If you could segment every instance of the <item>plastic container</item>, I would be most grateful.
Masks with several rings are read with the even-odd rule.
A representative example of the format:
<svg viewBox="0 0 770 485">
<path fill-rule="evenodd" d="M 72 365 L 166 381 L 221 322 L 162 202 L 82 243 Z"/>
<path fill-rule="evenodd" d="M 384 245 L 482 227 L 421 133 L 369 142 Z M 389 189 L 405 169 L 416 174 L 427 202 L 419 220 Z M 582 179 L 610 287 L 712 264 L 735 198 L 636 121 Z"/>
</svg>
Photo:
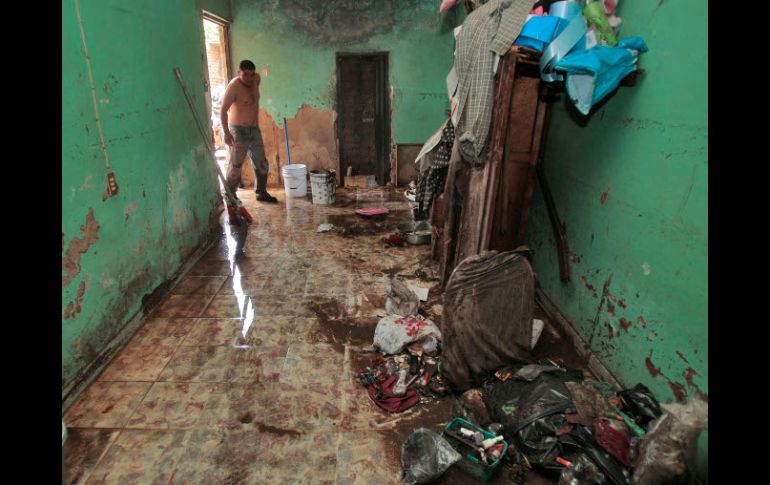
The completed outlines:
<svg viewBox="0 0 770 485">
<path fill-rule="evenodd" d="M 336 182 L 335 171 L 333 170 L 311 170 L 310 173 L 311 191 L 313 204 L 322 205 L 334 204 L 335 200 Z"/>
<path fill-rule="evenodd" d="M 285 193 L 286 197 L 305 197 L 307 194 L 307 167 L 303 164 L 290 164 L 282 167 L 282 173 L 284 181 Z"/>
<path fill-rule="evenodd" d="M 479 459 L 472 455 L 465 455 L 456 465 L 467 473 L 478 479 L 485 481 L 490 481 L 494 476 L 497 471 L 502 460 L 506 455 L 508 448 L 508 443 L 504 440 L 499 443 L 503 444 L 502 452 L 497 460 L 487 465 L 479 461 Z M 461 418 L 456 418 L 446 426 L 446 430 L 459 432 L 458 428 L 463 427 L 478 431 L 483 434 L 485 439 L 493 438 L 497 435 L 485 429 L 475 425 Z M 453 438 L 442 431 L 442 436 L 453 445 L 457 441 Z"/>
</svg>

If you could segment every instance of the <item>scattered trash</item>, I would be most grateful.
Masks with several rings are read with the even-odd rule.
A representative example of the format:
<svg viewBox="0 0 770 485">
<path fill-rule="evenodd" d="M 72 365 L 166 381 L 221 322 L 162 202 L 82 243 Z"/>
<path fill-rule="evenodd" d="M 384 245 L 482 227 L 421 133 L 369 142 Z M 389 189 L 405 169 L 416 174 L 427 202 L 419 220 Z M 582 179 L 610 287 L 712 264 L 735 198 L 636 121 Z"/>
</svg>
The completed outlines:
<svg viewBox="0 0 770 485">
<path fill-rule="evenodd" d="M 565 372 L 565 369 L 554 365 L 540 365 L 533 364 L 522 367 L 512 376 L 517 379 L 522 379 L 530 382 L 534 380 L 544 372 Z"/>
<path fill-rule="evenodd" d="M 397 233 L 393 233 L 382 239 L 383 242 L 390 246 L 402 247 L 405 246 L 406 242 L 401 236 L 401 235 Z"/>
<path fill-rule="evenodd" d="M 558 484 L 561 485 L 598 485 L 605 484 L 606 480 L 604 476 L 599 470 L 597 466 L 582 454 L 571 462 L 566 462 L 564 470 L 561 475 Z"/>
<path fill-rule="evenodd" d="M 630 440 L 630 436 L 624 423 L 617 421 L 613 421 L 603 418 L 597 418 L 595 421 L 594 430 L 595 442 L 621 463 L 626 466 L 632 466 L 629 460 Z"/>
<path fill-rule="evenodd" d="M 490 417 L 483 400 L 482 392 L 480 388 L 475 388 L 467 391 L 462 394 L 459 399 L 459 403 L 468 411 L 470 416 L 474 419 L 471 421 L 483 424 L 491 421 Z"/>
<path fill-rule="evenodd" d="M 368 208 L 363 208 L 355 210 L 354 212 L 359 215 L 368 217 L 387 214 L 389 213 L 389 209 L 385 207 L 366 207 Z"/>
<path fill-rule="evenodd" d="M 441 332 L 437 326 L 431 321 L 418 316 L 403 316 L 391 314 L 384 317 L 379 321 L 375 329 L 374 338 L 374 346 L 387 355 L 397 354 L 403 350 L 405 346 L 413 342 L 419 342 L 428 337 L 432 337 L 439 340 L 441 339 Z"/>
<path fill-rule="evenodd" d="M 614 417 L 617 415 L 615 411 L 601 392 L 594 388 L 577 382 L 567 382 L 566 385 L 570 393 L 578 415 L 580 416 L 579 422 L 586 426 L 592 426 L 598 418 L 609 417 Z"/>
<path fill-rule="evenodd" d="M 321 233 L 328 232 L 334 229 L 334 225 L 332 224 L 326 223 L 324 224 L 320 224 L 317 228 L 316 233 Z"/>
<path fill-rule="evenodd" d="M 531 342 L 530 349 L 534 349 L 540 337 L 545 326 L 545 324 L 542 320 L 538 319 L 533 319 L 532 328 L 532 338 Z"/>
<path fill-rule="evenodd" d="M 402 279 L 392 276 L 389 280 L 385 309 L 388 314 L 391 314 L 403 316 L 416 315 L 419 307 L 419 299 L 409 287 Z"/>
<path fill-rule="evenodd" d="M 417 296 L 420 301 L 427 301 L 430 288 L 423 287 L 413 282 L 406 282 L 407 287 Z"/>
<path fill-rule="evenodd" d="M 457 466 L 461 469 L 478 479 L 488 481 L 493 478 L 508 449 L 508 444 L 502 435 L 498 435 L 461 418 L 455 418 L 442 433 L 452 447 L 463 455 Z"/>
<path fill-rule="evenodd" d="M 430 482 L 438 478 L 450 467 L 463 458 L 441 435 L 425 428 L 419 428 L 408 437 L 402 445 L 401 458 L 401 463 L 405 474 L 404 479 L 404 484 L 420 484 Z"/>
<path fill-rule="evenodd" d="M 660 417 L 663 413 L 660 405 L 647 387 L 639 383 L 632 389 L 624 390 L 618 393 L 621 407 L 625 413 L 635 421 L 640 426 L 646 429 L 651 422 Z"/>
<path fill-rule="evenodd" d="M 367 371 L 359 371 L 357 375 L 358 379 L 367 389 L 369 396 L 376 405 L 387 412 L 401 412 L 414 406 L 419 400 L 417 393 L 414 389 L 406 389 L 406 386 L 398 393 L 396 387 L 399 382 L 397 377 L 393 375 L 389 375 L 379 372 L 376 375 Z"/>
<path fill-rule="evenodd" d="M 437 355 L 438 351 L 439 343 L 438 339 L 433 336 L 429 335 L 423 339 L 422 344 L 422 349 L 425 354 L 429 356 Z"/>
<path fill-rule="evenodd" d="M 652 483 L 670 483 L 675 477 L 681 477 L 694 470 L 697 441 L 702 429 L 708 429 L 708 404 L 698 399 L 685 405 L 677 404 L 661 405 L 666 412 L 663 416 L 653 423 L 649 433 L 642 439 L 640 447 L 640 457 L 633 476 L 635 483 L 643 484 Z"/>
<path fill-rule="evenodd" d="M 521 249 L 509 252 L 486 251 L 463 260 L 455 269 L 447 283 L 444 295 L 445 315 L 441 322 L 441 330 L 445 337 L 443 341 L 444 375 L 451 386 L 461 391 L 480 383 L 483 377 L 505 365 L 518 362 L 527 362 L 529 358 L 526 351 L 532 343 L 532 325 L 534 306 L 534 276 L 531 265 L 525 256 L 527 249 Z"/>
</svg>

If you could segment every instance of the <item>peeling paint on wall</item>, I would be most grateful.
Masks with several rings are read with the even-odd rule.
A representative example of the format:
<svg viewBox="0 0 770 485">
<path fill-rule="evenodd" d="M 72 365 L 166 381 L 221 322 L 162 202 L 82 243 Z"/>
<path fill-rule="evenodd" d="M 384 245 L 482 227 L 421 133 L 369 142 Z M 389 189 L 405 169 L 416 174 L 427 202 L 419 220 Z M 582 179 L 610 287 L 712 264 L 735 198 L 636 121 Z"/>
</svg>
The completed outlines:
<svg viewBox="0 0 770 485">
<path fill-rule="evenodd" d="M 62 259 L 62 271 L 66 274 L 62 278 L 62 287 L 67 286 L 80 271 L 80 259 L 82 254 L 86 253 L 89 249 L 98 239 L 98 235 L 99 225 L 95 218 L 93 208 L 90 208 L 86 217 L 86 225 L 80 227 L 80 231 L 83 237 L 79 238 L 75 237 L 70 241 L 70 245 Z"/>
<path fill-rule="evenodd" d="M 90 275 L 87 279 L 81 282 L 78 288 L 75 301 L 68 304 L 63 313 L 63 320 L 72 320 L 75 316 L 81 312 L 81 305 L 86 291 L 90 283 Z"/>
</svg>

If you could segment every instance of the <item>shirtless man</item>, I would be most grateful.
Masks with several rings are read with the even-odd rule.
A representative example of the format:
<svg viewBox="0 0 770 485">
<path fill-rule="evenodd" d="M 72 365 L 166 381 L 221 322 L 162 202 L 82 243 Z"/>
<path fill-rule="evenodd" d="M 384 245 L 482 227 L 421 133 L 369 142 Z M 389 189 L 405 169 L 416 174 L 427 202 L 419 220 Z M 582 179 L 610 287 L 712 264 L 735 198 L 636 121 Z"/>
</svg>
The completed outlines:
<svg viewBox="0 0 770 485">
<path fill-rule="evenodd" d="M 250 156 L 257 180 L 256 193 L 258 201 L 264 202 L 277 203 L 277 199 L 267 193 L 266 189 L 269 166 L 264 151 L 264 145 L 258 123 L 260 94 L 259 93 L 260 77 L 256 72 L 254 63 L 249 60 L 242 60 L 239 66 L 237 77 L 228 84 L 223 99 L 221 111 L 221 121 L 223 129 L 225 143 L 231 147 L 227 182 L 230 189 L 235 193 L 240 183 L 242 167 L 246 153 Z M 232 115 L 228 124 L 228 110 Z"/>
</svg>

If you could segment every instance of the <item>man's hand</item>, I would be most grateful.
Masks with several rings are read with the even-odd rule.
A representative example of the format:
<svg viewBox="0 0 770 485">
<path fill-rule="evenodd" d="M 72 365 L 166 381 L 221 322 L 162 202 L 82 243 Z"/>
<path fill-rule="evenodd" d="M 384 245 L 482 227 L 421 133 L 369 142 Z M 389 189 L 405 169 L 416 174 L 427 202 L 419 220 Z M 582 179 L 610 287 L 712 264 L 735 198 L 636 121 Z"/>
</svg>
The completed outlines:
<svg viewBox="0 0 770 485">
<path fill-rule="evenodd" d="M 234 139 L 232 134 L 228 131 L 226 131 L 224 135 L 224 140 L 227 145 L 232 146 L 234 143 Z"/>
</svg>

